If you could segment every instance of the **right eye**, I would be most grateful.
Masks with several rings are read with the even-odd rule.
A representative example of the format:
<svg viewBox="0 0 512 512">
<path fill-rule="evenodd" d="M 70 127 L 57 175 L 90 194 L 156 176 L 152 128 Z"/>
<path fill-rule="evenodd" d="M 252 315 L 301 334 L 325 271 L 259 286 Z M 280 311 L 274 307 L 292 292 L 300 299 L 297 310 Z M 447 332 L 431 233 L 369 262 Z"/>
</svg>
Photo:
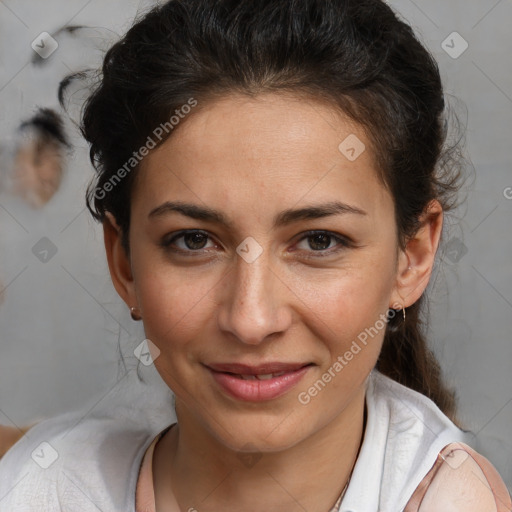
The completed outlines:
<svg viewBox="0 0 512 512">
<path fill-rule="evenodd" d="M 200 253 L 205 247 L 210 235 L 204 231 L 196 230 L 184 230 L 165 237 L 161 243 L 162 247 L 163 247 L 170 251 L 184 254 L 191 253 Z"/>
</svg>

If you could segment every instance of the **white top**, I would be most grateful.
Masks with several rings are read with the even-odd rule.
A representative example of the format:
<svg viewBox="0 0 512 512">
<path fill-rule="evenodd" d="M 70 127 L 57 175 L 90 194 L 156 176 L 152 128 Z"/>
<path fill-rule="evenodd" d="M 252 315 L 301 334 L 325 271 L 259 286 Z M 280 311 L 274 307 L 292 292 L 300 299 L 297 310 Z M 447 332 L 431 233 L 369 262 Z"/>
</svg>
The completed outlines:
<svg viewBox="0 0 512 512">
<path fill-rule="evenodd" d="M 122 380 L 110 395 L 94 406 L 46 420 L 33 427 L 0 461 L 0 512 L 99 512 L 135 512 L 135 493 L 143 455 L 159 433 L 176 420 L 169 394 L 155 392 L 152 388 L 139 382 L 133 376 Z M 471 446 L 470 437 L 454 425 L 430 399 L 392 380 L 374 369 L 368 377 L 366 395 L 367 421 L 363 442 L 349 485 L 341 505 L 340 512 L 401 512 L 416 488 L 433 465 L 441 449 L 451 442 L 462 442 Z"/>
</svg>

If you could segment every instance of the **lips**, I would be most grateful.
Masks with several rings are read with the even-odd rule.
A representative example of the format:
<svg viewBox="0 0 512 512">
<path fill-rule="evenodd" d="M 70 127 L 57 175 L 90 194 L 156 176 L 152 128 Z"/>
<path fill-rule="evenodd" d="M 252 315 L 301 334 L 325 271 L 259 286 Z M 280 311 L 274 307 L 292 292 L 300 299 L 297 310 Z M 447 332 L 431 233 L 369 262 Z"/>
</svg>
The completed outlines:
<svg viewBox="0 0 512 512">
<path fill-rule="evenodd" d="M 218 363 L 206 365 L 213 379 L 223 391 L 230 396 L 243 401 L 262 401 L 276 398 L 286 393 L 298 383 L 308 371 L 312 363 L 292 363 L 270 362 L 254 366 L 235 363 Z"/>
<path fill-rule="evenodd" d="M 260 376 L 281 374 L 296 371 L 313 363 L 293 363 L 271 362 L 261 364 L 252 366 L 238 363 L 220 363 L 208 364 L 207 366 L 211 369 L 218 372 L 227 373 L 244 376 Z"/>
</svg>

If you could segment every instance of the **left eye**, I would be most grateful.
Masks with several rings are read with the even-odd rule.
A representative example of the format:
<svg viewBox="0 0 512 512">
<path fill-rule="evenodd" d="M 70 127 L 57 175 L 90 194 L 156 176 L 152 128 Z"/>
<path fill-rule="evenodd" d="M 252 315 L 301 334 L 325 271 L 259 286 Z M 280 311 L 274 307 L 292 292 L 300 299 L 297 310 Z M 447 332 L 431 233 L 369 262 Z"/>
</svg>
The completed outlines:
<svg viewBox="0 0 512 512">
<path fill-rule="evenodd" d="M 308 247 L 304 250 L 313 250 L 313 252 L 319 252 L 326 251 L 334 247 L 338 246 L 338 249 L 349 246 L 349 242 L 341 237 L 325 231 L 313 231 L 305 234 L 297 246 L 299 247 L 302 242 L 306 242 Z M 330 245 L 333 243 L 334 241 L 334 245 Z"/>
</svg>

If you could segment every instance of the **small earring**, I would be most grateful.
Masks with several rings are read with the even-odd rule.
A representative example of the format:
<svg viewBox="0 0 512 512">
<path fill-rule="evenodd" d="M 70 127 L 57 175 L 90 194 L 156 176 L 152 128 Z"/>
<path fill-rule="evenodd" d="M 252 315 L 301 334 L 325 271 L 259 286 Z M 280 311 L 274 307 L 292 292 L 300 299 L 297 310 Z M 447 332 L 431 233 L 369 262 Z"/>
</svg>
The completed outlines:
<svg viewBox="0 0 512 512">
<path fill-rule="evenodd" d="M 402 307 L 403 316 L 403 320 L 405 323 L 406 317 L 405 306 Z"/>
<path fill-rule="evenodd" d="M 134 321 L 139 321 L 142 319 L 139 308 L 135 307 L 131 307 L 130 309 L 131 317 Z"/>
</svg>

